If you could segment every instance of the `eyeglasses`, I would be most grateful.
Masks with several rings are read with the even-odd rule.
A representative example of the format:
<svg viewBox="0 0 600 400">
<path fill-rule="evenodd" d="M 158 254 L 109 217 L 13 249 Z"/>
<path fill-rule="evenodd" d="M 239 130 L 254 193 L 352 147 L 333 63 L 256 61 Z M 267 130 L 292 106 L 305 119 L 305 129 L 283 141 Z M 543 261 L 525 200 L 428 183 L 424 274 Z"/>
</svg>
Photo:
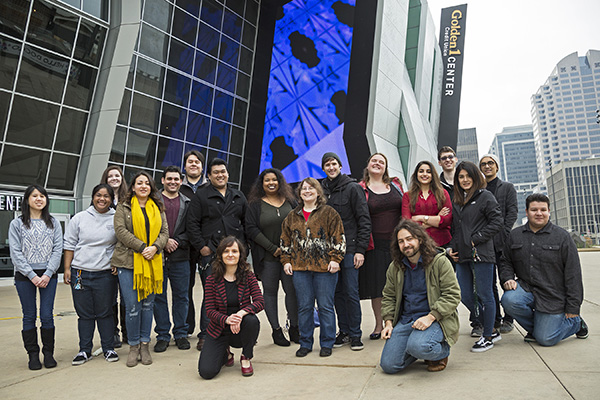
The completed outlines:
<svg viewBox="0 0 600 400">
<path fill-rule="evenodd" d="M 490 161 L 486 162 L 481 162 L 480 165 L 481 168 L 488 166 L 491 167 L 495 166 L 495 161 Z"/>
<path fill-rule="evenodd" d="M 450 160 L 454 159 L 454 156 L 453 155 L 450 155 L 446 156 L 440 157 L 440 161 L 443 161 Z"/>
</svg>

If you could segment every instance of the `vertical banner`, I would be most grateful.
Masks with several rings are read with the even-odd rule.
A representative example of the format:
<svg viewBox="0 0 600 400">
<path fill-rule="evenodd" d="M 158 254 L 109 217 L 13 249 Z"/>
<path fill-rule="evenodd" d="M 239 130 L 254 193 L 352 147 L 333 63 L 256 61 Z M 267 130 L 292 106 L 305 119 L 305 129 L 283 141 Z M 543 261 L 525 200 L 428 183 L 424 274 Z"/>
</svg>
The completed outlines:
<svg viewBox="0 0 600 400">
<path fill-rule="evenodd" d="M 443 66 L 442 95 L 438 139 L 438 148 L 449 146 L 456 150 L 457 144 L 461 88 L 464 52 L 465 31 L 467 10 L 467 4 L 441 9 L 440 36 L 439 42 L 442 53 Z"/>
</svg>

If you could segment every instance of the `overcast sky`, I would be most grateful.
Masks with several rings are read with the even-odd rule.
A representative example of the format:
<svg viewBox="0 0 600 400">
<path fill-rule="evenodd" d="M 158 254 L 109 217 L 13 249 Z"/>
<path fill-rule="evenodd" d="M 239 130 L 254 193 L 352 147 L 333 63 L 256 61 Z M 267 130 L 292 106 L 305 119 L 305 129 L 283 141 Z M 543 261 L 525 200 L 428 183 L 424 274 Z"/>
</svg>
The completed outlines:
<svg viewBox="0 0 600 400">
<path fill-rule="evenodd" d="M 530 107 L 530 98 L 545 81 L 558 62 L 570 53 L 577 52 L 583 57 L 589 49 L 600 50 L 600 0 L 472 0 L 467 2 L 464 62 L 459 129 L 476 127 L 477 131 L 480 155 L 487 152 L 495 134 L 500 132 L 504 126 L 531 124 Z M 440 9 L 466 3 L 459 0 L 427 0 L 439 37 Z"/>
</svg>

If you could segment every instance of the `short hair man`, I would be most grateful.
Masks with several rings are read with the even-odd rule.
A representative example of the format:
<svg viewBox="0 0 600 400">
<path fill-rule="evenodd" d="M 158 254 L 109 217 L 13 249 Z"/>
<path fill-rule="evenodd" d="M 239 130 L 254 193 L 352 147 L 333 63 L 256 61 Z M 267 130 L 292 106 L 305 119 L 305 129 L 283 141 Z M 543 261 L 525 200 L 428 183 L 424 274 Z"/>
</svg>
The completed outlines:
<svg viewBox="0 0 600 400">
<path fill-rule="evenodd" d="M 179 167 L 175 166 L 170 166 L 165 169 L 161 180 L 163 185 L 162 198 L 165 208 L 165 212 L 169 229 L 169 238 L 165 250 L 163 273 L 163 292 L 155 296 L 154 317 L 156 322 L 155 329 L 157 336 L 157 341 L 154 347 L 154 352 L 164 352 L 169 345 L 171 325 L 168 306 L 167 291 L 167 283 L 169 280 L 171 286 L 172 300 L 173 335 L 177 347 L 181 350 L 190 350 L 190 344 L 187 338 L 188 332 L 188 326 L 186 320 L 189 302 L 188 292 L 190 275 L 189 258 L 190 258 L 189 245 L 186 229 L 186 220 L 190 199 L 180 192 L 183 176 Z"/>
<path fill-rule="evenodd" d="M 449 146 L 444 146 L 439 149 L 438 154 L 438 163 L 442 168 L 442 173 L 440 174 L 440 178 L 442 185 L 446 190 L 452 199 L 454 194 L 453 189 L 454 175 L 457 162 L 456 152 Z"/>
<path fill-rule="evenodd" d="M 246 243 L 244 231 L 245 215 L 248 201 L 242 192 L 229 186 L 228 181 L 229 176 L 226 162 L 218 157 L 208 163 L 207 172 L 209 183 L 200 187 L 192 198 L 189 210 L 188 223 L 188 235 L 192 244 L 201 255 L 200 276 L 204 287 L 206 279 L 212 272 L 211 264 L 218 246 L 222 238 L 231 235 Z M 199 340 L 197 348 L 201 350 L 208 325 L 208 320 L 203 304 L 201 314 L 201 331 L 198 335 Z"/>
<path fill-rule="evenodd" d="M 517 192 L 512 183 L 501 180 L 497 175 L 499 170 L 499 160 L 497 156 L 493 154 L 486 154 L 480 158 L 479 164 L 480 170 L 483 174 L 487 183 L 486 189 L 494 195 L 500 207 L 504 223 L 502 230 L 495 235 L 493 239 L 496 263 L 496 270 L 500 261 L 505 242 L 513 227 L 518 215 L 518 209 Z M 513 318 L 509 315 L 505 313 L 504 318 L 502 316 L 497 285 L 496 272 L 494 272 L 494 278 L 493 289 L 496 306 L 495 327 L 499 329 L 501 333 L 507 333 L 513 330 Z M 473 336 L 479 337 L 481 332 L 475 332 Z"/>
<path fill-rule="evenodd" d="M 392 262 L 387 270 L 382 302 L 382 316 L 386 324 L 381 335 L 386 342 L 382 352 L 380 363 L 383 371 L 390 374 L 403 370 L 418 359 L 424 359 L 429 371 L 434 372 L 444 370 L 447 364 L 451 346 L 458 340 L 459 326 L 457 308 L 461 299 L 460 288 L 451 263 L 442 250 L 438 248 L 422 226 L 412 220 L 402 220 L 395 229 L 393 236 L 396 240 L 392 242 Z"/>
<path fill-rule="evenodd" d="M 334 343 L 335 348 L 349 343 L 352 350 L 362 350 L 364 346 L 361 340 L 362 333 L 360 325 L 362 316 L 359 293 L 359 269 L 364 262 L 364 255 L 369 244 L 371 229 L 371 223 L 369 211 L 364 191 L 355 179 L 341 173 L 342 164 L 338 154 L 329 151 L 322 156 L 322 168 L 327 176 L 321 181 L 327 200 L 327 204 L 335 209 L 341 217 L 344 227 L 346 242 L 346 255 L 340 267 L 335 296 L 335 307 L 338 319 L 339 332 Z"/>
<path fill-rule="evenodd" d="M 185 175 L 181 185 L 180 192 L 191 200 L 198 188 L 204 184 L 202 175 L 205 162 L 205 158 L 204 154 L 197 150 L 193 149 L 185 152 L 183 162 L 185 171 Z M 192 246 L 190 249 L 190 273 L 188 293 L 189 304 L 187 317 L 186 321 L 188 325 L 188 334 L 192 335 L 196 328 L 195 312 L 195 307 L 193 299 L 193 288 L 195 285 L 195 280 L 198 264 L 201 258 L 200 253 Z"/>
<path fill-rule="evenodd" d="M 588 337 L 588 327 L 579 314 L 583 298 L 583 286 L 580 262 L 576 246 L 568 232 L 550 222 L 550 203 L 548 197 L 542 194 L 536 193 L 526 197 L 526 207 L 527 223 L 512 230 L 506 242 L 500 266 L 500 278 L 505 290 L 501 302 L 506 312 L 513 316 L 526 331 L 525 341 L 536 341 L 543 346 L 553 346 L 562 340 L 575 334 L 577 338 L 584 339 Z"/>
</svg>

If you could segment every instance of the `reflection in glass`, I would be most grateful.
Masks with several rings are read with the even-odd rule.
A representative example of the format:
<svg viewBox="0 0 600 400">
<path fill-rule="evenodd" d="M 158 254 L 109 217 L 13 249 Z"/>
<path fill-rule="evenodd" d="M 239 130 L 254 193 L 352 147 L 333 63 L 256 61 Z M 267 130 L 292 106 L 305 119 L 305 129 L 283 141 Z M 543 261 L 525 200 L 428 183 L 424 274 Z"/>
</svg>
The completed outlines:
<svg viewBox="0 0 600 400">
<path fill-rule="evenodd" d="M 126 156 L 126 163 L 143 167 L 152 168 L 154 167 L 154 161 L 156 153 L 156 148 L 157 136 L 137 131 L 130 129 L 128 137 Z"/>
<path fill-rule="evenodd" d="M 131 101 L 131 91 L 129 90 L 125 90 L 123 96 L 120 110 L 117 123 L 125 125 L 127 125 L 128 121 L 130 107 Z"/>
<path fill-rule="evenodd" d="M 176 5 L 197 17 L 199 16 L 200 9 L 199 5 L 201 1 L 195 0 L 175 0 Z"/>
<path fill-rule="evenodd" d="M 71 56 L 73 50 L 75 35 L 77 28 L 79 17 L 74 14 L 45 1 L 41 0 L 36 0 L 33 6 L 32 15 L 30 19 L 27 34 L 27 41 L 64 55 Z"/>
<path fill-rule="evenodd" d="M 240 172 L 242 164 L 242 159 L 243 158 L 232 155 L 229 156 L 228 165 L 229 177 L 229 181 L 233 183 L 239 183 L 240 181 Z"/>
<path fill-rule="evenodd" d="M 212 99 L 213 89 L 199 82 L 193 81 L 192 92 L 190 108 L 195 111 L 210 115 L 211 108 L 212 104 Z"/>
<path fill-rule="evenodd" d="M 233 97 L 224 93 L 220 91 L 216 90 L 215 93 L 213 108 L 212 113 L 213 117 L 221 119 L 226 121 L 231 122 L 232 117 L 233 103 Z"/>
<path fill-rule="evenodd" d="M 241 41 L 240 40 L 242 29 L 242 19 L 227 9 L 225 9 L 224 17 L 223 22 L 223 33 L 224 33 L 232 38 L 237 41 Z"/>
<path fill-rule="evenodd" d="M 45 185 L 46 176 L 50 154 L 50 152 L 42 151 L 28 148 L 5 145 L 1 164 L 0 165 L 0 183 L 26 186 L 33 184 Z"/>
<path fill-rule="evenodd" d="M 237 154 L 242 154 L 244 139 L 244 130 L 240 128 L 233 126 L 232 127 L 230 143 L 230 147 L 229 152 Z"/>
<path fill-rule="evenodd" d="M 144 13 L 143 20 L 148 23 L 166 32 L 168 32 L 169 25 L 171 20 L 171 15 L 173 6 L 166 1 L 162 0 L 145 0 L 144 5 Z"/>
<path fill-rule="evenodd" d="M 208 151 L 207 159 L 206 157 L 208 163 L 209 162 L 215 158 L 220 158 L 224 160 L 227 160 L 227 153 L 222 151 L 218 151 L 210 149 Z M 231 173 L 231 171 L 227 170 Z"/>
<path fill-rule="evenodd" d="M 156 169 L 163 169 L 169 166 L 174 165 L 181 167 L 182 165 L 183 146 L 183 142 L 160 137 L 159 142 L 157 158 L 157 162 Z"/>
<path fill-rule="evenodd" d="M 98 71 L 94 68 L 75 62 L 73 62 L 71 68 L 65 95 L 64 103 L 71 106 L 84 109 L 89 111 L 90 108 Z"/>
<path fill-rule="evenodd" d="M 87 113 L 82 112 L 63 107 L 61 114 L 56 140 L 54 146 L 55 150 L 79 154 L 81 150 L 87 119 Z"/>
<path fill-rule="evenodd" d="M 61 101 L 62 95 L 67 73 L 69 69 L 69 61 L 65 58 L 55 55 L 29 45 L 25 45 L 24 51 L 17 84 L 17 91 L 41 98 L 57 102 Z"/>
<path fill-rule="evenodd" d="M 84 62 L 97 66 L 99 65 L 101 56 L 105 41 L 106 33 L 107 33 L 106 29 L 85 19 L 82 19 L 80 26 L 76 45 L 74 55 L 75 58 Z"/>
<path fill-rule="evenodd" d="M 245 18 L 249 21 L 256 26 L 257 25 L 258 13 L 258 9 L 259 7 L 257 3 L 253 0 L 247 0 L 246 7 L 246 11 Z"/>
<path fill-rule="evenodd" d="M 244 24 L 242 39 L 242 44 L 252 49 L 254 48 L 254 45 L 256 30 L 253 26 L 246 22 Z"/>
<path fill-rule="evenodd" d="M 140 57 L 138 58 L 135 77 L 135 90 L 140 91 L 158 98 L 162 97 L 163 79 L 165 69 L 159 65 Z"/>
<path fill-rule="evenodd" d="M 163 103 L 162 116 L 160 130 L 160 134 L 166 136 L 183 140 L 185 135 L 185 127 L 187 116 L 187 112 L 185 109 L 174 106 L 167 103 Z"/>
<path fill-rule="evenodd" d="M 214 84 L 216 73 L 217 60 L 197 50 L 196 54 L 196 58 L 194 66 L 194 76 L 212 84 Z"/>
<path fill-rule="evenodd" d="M 56 153 L 53 153 L 51 162 L 50 171 L 48 176 L 47 189 L 73 190 L 74 182 L 76 176 L 79 158 L 78 156 L 73 156 Z"/>
<path fill-rule="evenodd" d="M 198 30 L 198 35 L 197 48 L 202 50 L 207 53 L 215 57 L 219 56 L 218 55 L 220 33 L 209 26 L 200 22 L 200 26 Z"/>
<path fill-rule="evenodd" d="M 0 131 L 3 130 L 5 122 L 7 121 L 8 114 L 8 110 L 10 101 L 11 94 L 6 92 L 0 91 L 0 121 L 2 121 L 2 125 L 0 125 Z"/>
<path fill-rule="evenodd" d="M 233 92 L 235 87 L 236 73 L 234 69 L 220 62 L 217 74 L 217 86 L 218 86 L 228 91 Z"/>
<path fill-rule="evenodd" d="M 241 47 L 240 53 L 240 57 L 239 68 L 241 70 L 249 75 L 251 73 L 252 67 L 253 57 L 253 53 L 249 50 L 244 47 Z"/>
<path fill-rule="evenodd" d="M 168 38 L 165 34 L 145 24 L 142 24 L 141 34 L 139 42 L 139 52 L 165 64 L 166 60 Z"/>
<path fill-rule="evenodd" d="M 133 94 L 132 108 L 130 118 L 130 126 L 136 128 L 142 129 L 147 131 L 156 132 L 158 131 L 158 119 L 160 112 L 160 101 L 142 95 L 138 93 Z"/>
<path fill-rule="evenodd" d="M 223 6 L 214 0 L 204 0 L 202 3 L 201 15 L 200 16 L 202 21 L 204 21 L 218 30 L 220 30 L 221 26 L 223 10 Z"/>
<path fill-rule="evenodd" d="M 241 16 L 245 15 L 244 14 L 245 2 L 245 0 L 227 0 L 225 5 L 234 11 Z"/>
<path fill-rule="evenodd" d="M 108 21 L 108 0 L 83 0 L 83 11 L 84 11 L 103 20 Z"/>
<path fill-rule="evenodd" d="M 0 35 L 0 88 L 12 90 L 14 82 L 18 60 L 20 54 L 22 43 L 13 39 Z"/>
<path fill-rule="evenodd" d="M 192 112 L 189 113 L 187 130 L 186 141 L 197 144 L 207 145 L 208 141 L 210 118 L 206 116 Z"/>
<path fill-rule="evenodd" d="M 198 20 L 194 17 L 176 8 L 174 14 L 172 30 L 172 35 L 188 43 L 193 46 L 195 44 L 196 34 L 198 27 Z"/>
<path fill-rule="evenodd" d="M 187 107 L 189 100 L 189 98 L 191 79 L 186 77 L 171 70 L 167 70 L 167 74 L 165 86 L 164 97 L 165 100 L 182 106 Z"/>
<path fill-rule="evenodd" d="M 233 120 L 234 124 L 244 127 L 245 127 L 246 121 L 247 107 L 248 107 L 247 103 L 241 100 L 235 98 L 234 115 Z"/>
<path fill-rule="evenodd" d="M 6 141 L 9 142 L 50 149 L 51 148 L 58 116 L 59 107 L 51 104 L 17 95 L 15 95 L 13 103 Z"/>
<path fill-rule="evenodd" d="M 171 41 L 169 56 L 169 65 L 187 73 L 192 74 L 193 63 L 194 59 L 194 51 L 192 47 L 188 46 L 181 42 L 173 38 L 172 37 Z"/>
<path fill-rule="evenodd" d="M 230 128 L 231 126 L 229 124 L 212 119 L 209 146 L 211 148 L 226 151 L 228 150 Z"/>
<path fill-rule="evenodd" d="M 224 36 L 222 36 L 221 41 L 220 53 L 219 56 L 220 60 L 225 62 L 234 67 L 237 67 L 239 52 L 239 44 Z"/>
<path fill-rule="evenodd" d="M 23 39 L 30 3 L 26 1 L 0 1 L 0 33 L 4 33 L 20 39 Z"/>
<path fill-rule="evenodd" d="M 126 128 L 121 126 L 117 126 L 114 137 L 112 145 L 111 153 L 109 159 L 109 161 L 122 163 L 124 160 L 125 147 L 126 139 Z"/>
<path fill-rule="evenodd" d="M 237 85 L 236 94 L 248 100 L 249 92 L 250 80 L 249 76 L 246 75 L 242 73 L 238 73 L 237 80 Z"/>
</svg>

